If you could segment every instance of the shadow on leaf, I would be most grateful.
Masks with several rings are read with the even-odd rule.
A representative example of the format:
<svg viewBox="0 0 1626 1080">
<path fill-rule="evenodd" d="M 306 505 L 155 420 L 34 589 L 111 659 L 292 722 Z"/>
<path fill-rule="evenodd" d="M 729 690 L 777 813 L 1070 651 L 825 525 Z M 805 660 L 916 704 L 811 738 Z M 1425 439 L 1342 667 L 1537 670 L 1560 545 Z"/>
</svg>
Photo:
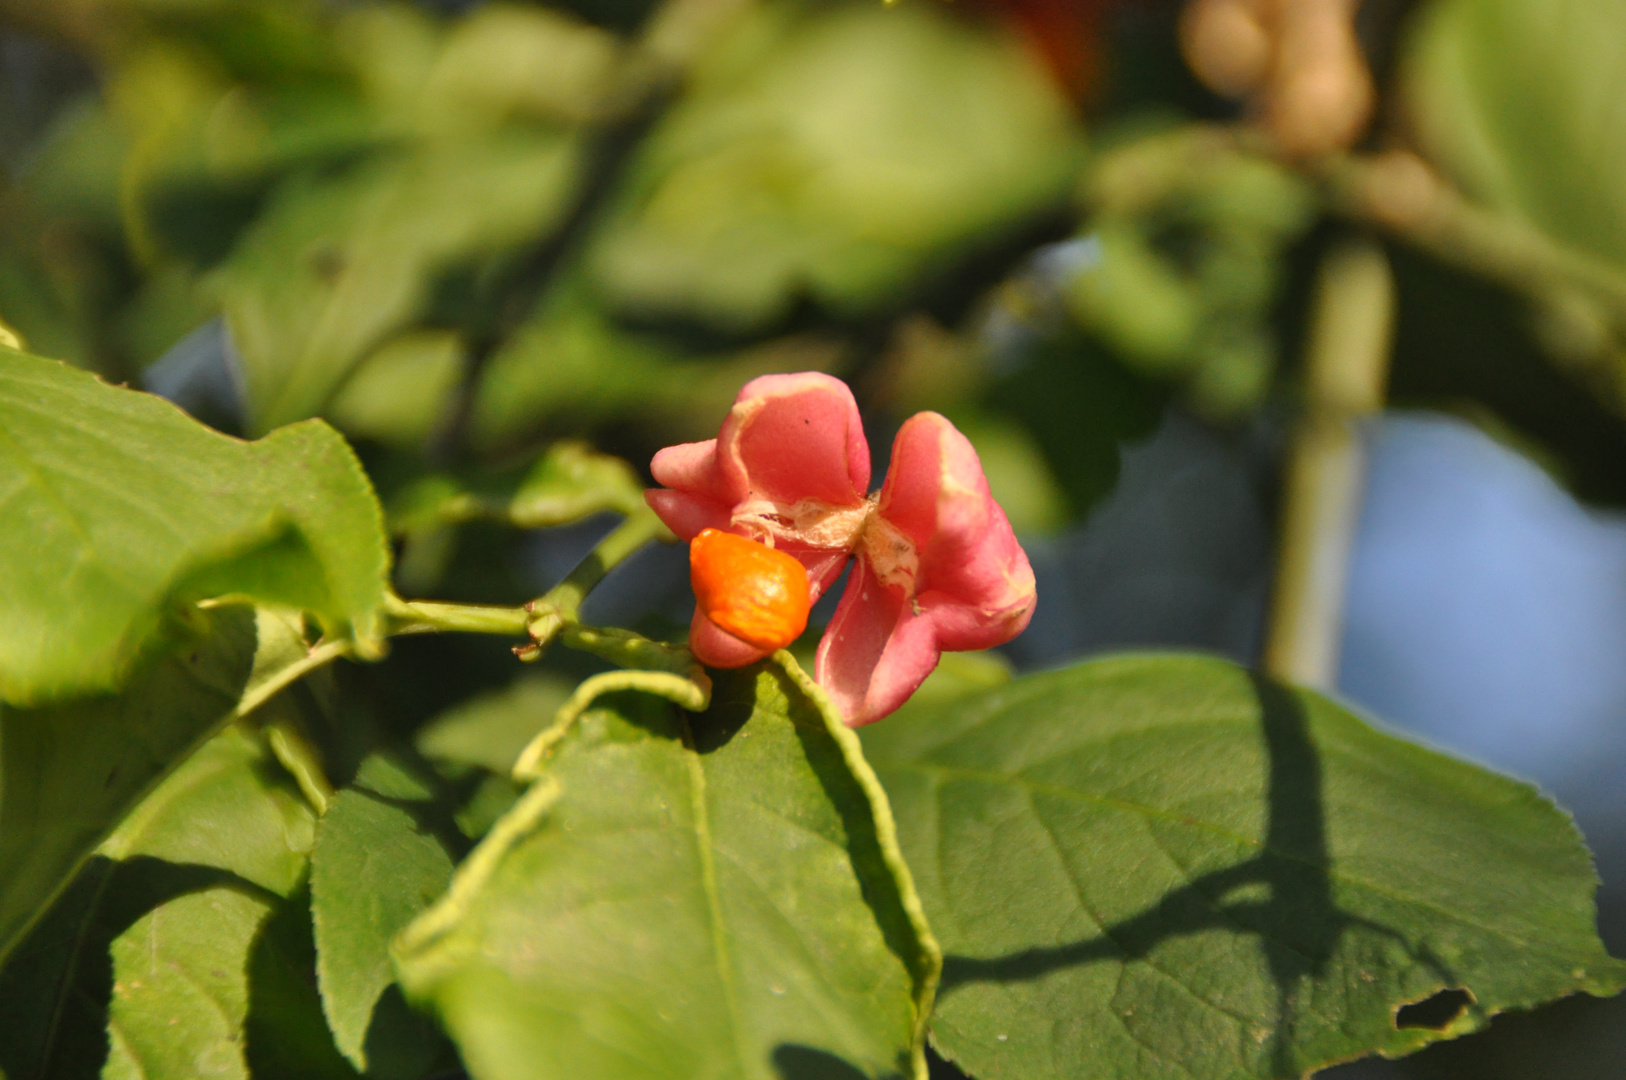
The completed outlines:
<svg viewBox="0 0 1626 1080">
<path fill-rule="evenodd" d="M 1238 930 L 1258 936 L 1276 988 L 1276 1018 L 1271 1048 L 1273 1076 L 1298 1076 L 1304 1069 L 1293 1057 L 1294 1035 L 1294 990 L 1321 977 L 1348 929 L 1360 927 L 1399 941 L 1447 982 L 1444 966 L 1391 929 L 1338 909 L 1332 897 L 1320 758 L 1311 740 L 1304 705 L 1292 692 L 1256 673 L 1251 677 L 1260 707 L 1262 733 L 1268 759 L 1266 836 L 1258 854 L 1242 863 L 1198 877 L 1139 914 L 1107 926 L 1100 936 L 1064 946 L 1037 948 L 988 959 L 946 956 L 940 994 L 946 996 L 968 983 L 1029 981 L 1063 969 L 1103 961 L 1143 960 L 1168 939 L 1216 929 Z M 1292 928 L 1292 941 L 1284 940 L 1282 928 Z"/>
<path fill-rule="evenodd" d="M 821 1050 L 797 1044 L 782 1044 L 775 1048 L 772 1057 L 773 1066 L 780 1080 L 870 1080 L 866 1073 L 837 1056 Z M 886 1080 L 896 1080 L 891 1076 Z"/>
</svg>

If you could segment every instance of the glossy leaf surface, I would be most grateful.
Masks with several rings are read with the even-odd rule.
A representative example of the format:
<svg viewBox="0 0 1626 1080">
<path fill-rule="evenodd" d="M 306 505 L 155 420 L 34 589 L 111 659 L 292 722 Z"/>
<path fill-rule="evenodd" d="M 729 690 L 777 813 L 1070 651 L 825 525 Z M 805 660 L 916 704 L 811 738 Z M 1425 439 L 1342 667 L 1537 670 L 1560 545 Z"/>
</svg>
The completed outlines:
<svg viewBox="0 0 1626 1080">
<path fill-rule="evenodd" d="M 628 692 L 600 698 L 559 747 L 546 772 L 467 860 L 446 900 L 412 926 L 398 946 L 399 968 L 410 994 L 436 1008 L 476 1077 L 761 1078 L 837 1075 L 890 1076 L 909 1073 L 920 1002 L 928 1001 L 935 957 L 905 904 L 912 891 L 889 856 L 889 819 L 855 768 L 856 740 L 772 661 L 720 678 L 708 713 L 687 715 L 648 695 Z"/>
<path fill-rule="evenodd" d="M 1626 985 L 1626 965 L 1606 955 L 1596 934 L 1591 861 L 1571 821 L 1534 789 L 1381 733 L 1323 697 L 1278 687 L 1220 660 L 1142 655 L 1087 663 L 944 704 L 921 703 L 866 731 L 864 743 L 896 809 L 900 840 L 945 953 L 944 983 L 933 1023 L 933 1044 L 980 1080 L 1059 1077 L 1296 1077 L 1328 1064 L 1375 1052 L 1396 1055 L 1482 1026 L 1492 1014 L 1577 992 L 1614 993 Z M 1468 993 L 1426 1026 L 1397 1026 L 1397 1009 L 1454 987 Z"/>
</svg>

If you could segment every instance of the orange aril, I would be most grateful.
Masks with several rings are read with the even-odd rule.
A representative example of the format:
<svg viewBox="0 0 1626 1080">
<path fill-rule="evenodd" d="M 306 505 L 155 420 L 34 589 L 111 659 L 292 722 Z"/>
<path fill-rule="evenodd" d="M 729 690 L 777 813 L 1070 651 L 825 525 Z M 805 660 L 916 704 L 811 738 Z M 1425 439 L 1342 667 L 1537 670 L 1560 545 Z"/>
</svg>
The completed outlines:
<svg viewBox="0 0 1626 1080">
<path fill-rule="evenodd" d="M 770 650 L 786 647 L 804 631 L 811 605 L 810 588 L 805 568 L 796 558 L 751 539 L 709 528 L 690 542 L 691 581 L 699 608 L 716 626 L 754 647 Z"/>
</svg>

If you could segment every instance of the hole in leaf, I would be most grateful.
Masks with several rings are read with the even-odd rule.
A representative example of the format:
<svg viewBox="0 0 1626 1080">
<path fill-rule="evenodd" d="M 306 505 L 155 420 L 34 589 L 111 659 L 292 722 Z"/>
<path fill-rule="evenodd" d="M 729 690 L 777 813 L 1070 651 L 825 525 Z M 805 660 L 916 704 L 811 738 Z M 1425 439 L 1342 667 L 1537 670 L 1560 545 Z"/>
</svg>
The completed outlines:
<svg viewBox="0 0 1626 1080">
<path fill-rule="evenodd" d="M 1447 988 L 1419 1001 L 1400 1006 L 1395 1012 L 1394 1021 L 1396 1029 L 1417 1029 L 1442 1030 L 1456 1020 L 1474 1000 L 1473 995 L 1463 988 Z"/>
</svg>

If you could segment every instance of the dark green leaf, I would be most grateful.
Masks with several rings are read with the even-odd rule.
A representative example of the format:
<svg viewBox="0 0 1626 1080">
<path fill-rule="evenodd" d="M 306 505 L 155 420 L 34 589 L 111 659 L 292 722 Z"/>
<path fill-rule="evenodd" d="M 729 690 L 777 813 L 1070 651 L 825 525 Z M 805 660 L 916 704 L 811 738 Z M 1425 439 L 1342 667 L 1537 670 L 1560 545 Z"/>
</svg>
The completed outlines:
<svg viewBox="0 0 1626 1080">
<path fill-rule="evenodd" d="M 946 956 L 933 1044 L 980 1080 L 1062 1077 L 1298 1077 L 1320 1066 L 1374 1052 L 1396 1055 L 1481 1027 L 1492 1014 L 1580 991 L 1609 995 L 1626 986 L 1626 965 L 1606 955 L 1596 935 L 1592 862 L 1571 821 L 1531 788 L 1373 730 L 1349 712 L 1314 694 L 1285 690 L 1217 659 L 1154 656 L 1117 658 L 1017 680 L 998 690 L 898 715 L 865 731 L 865 744 L 896 808 L 900 838 Z M 1467 990 L 1464 1006 L 1428 1027 L 1397 1027 L 1396 1009 L 1450 988 Z"/>
<path fill-rule="evenodd" d="M 411 926 L 398 944 L 398 969 L 411 996 L 434 1005 L 479 1080 L 541 1076 L 667 1080 L 684 1077 L 893 1076 L 910 1073 L 919 1017 L 935 974 L 934 949 L 911 905 L 913 892 L 892 851 L 885 803 L 857 753 L 856 739 L 803 689 L 805 678 L 771 662 L 720 676 L 708 713 L 685 714 L 650 696 L 627 692 L 599 699 L 562 743 L 544 775 L 466 861 L 446 898 Z"/>
<path fill-rule="evenodd" d="M 341 1052 L 368 1076 L 407 1077 L 419 1075 L 433 1062 L 435 1041 L 428 1023 L 403 1011 L 388 948 L 395 935 L 443 893 L 452 873 L 453 859 L 434 831 L 428 790 L 388 759 L 375 756 L 364 762 L 354 787 L 338 794 L 322 821 L 312 862 L 311 886 L 318 973 L 324 1010 Z"/>
<path fill-rule="evenodd" d="M 251 444 L 219 435 L 156 397 L 112 387 L 62 364 L 0 349 L 0 501 L 8 525 L 0 534 L 0 699 L 28 703 L 113 688 L 158 629 L 166 602 L 236 594 L 313 611 L 334 636 L 353 636 L 366 648 L 378 642 L 387 557 L 379 508 L 366 478 L 344 440 L 323 423 L 296 424 Z"/>
<path fill-rule="evenodd" d="M 108 947 L 118 930 L 107 927 L 98 908 L 109 889 L 114 866 L 106 859 L 90 862 L 0 967 L 0 1038 L 0 1074 L 11 1080 L 42 1080 L 47 1077 L 78 1078 L 96 1076 L 106 1057 L 106 1004 L 112 983 Z M 132 892 L 129 880 L 118 884 L 125 896 Z"/>
<path fill-rule="evenodd" d="M 336 1047 L 325 1018 L 317 989 L 309 891 L 305 889 L 280 904 L 260 930 L 249 959 L 249 1012 L 245 1026 L 250 1073 L 259 1080 L 354 1080 L 357 1074 Z"/>
</svg>

